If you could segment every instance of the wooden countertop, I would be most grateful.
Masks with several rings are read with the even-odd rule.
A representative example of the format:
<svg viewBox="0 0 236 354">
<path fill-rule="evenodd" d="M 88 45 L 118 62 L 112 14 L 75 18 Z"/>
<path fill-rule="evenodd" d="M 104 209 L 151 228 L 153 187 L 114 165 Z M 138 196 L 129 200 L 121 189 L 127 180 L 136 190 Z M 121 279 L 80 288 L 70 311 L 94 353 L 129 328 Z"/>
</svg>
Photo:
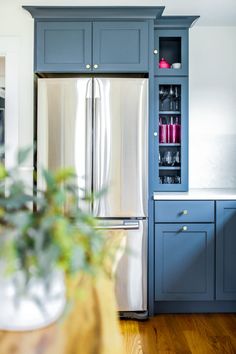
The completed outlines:
<svg viewBox="0 0 236 354">
<path fill-rule="evenodd" d="M 88 276 L 82 280 L 81 285 L 83 289 L 79 294 L 79 296 L 74 305 L 67 315 L 58 322 L 46 328 L 29 332 L 14 332 L 0 331 L 0 354 L 123 354 L 122 342 L 117 314 L 113 285 L 113 281 L 105 275 L 101 275 L 95 280 Z"/>
<path fill-rule="evenodd" d="M 85 275 L 81 276 L 77 282 L 69 285 L 70 294 L 77 294 L 76 298 L 68 313 L 56 323 L 46 328 L 29 332 L 14 332 L 0 331 L 0 354 L 123 354 L 123 344 L 119 325 L 114 288 L 114 267 L 120 258 L 124 251 L 125 234 L 122 230 L 115 233 L 107 234 L 107 246 L 110 251 L 108 257 L 104 259 L 104 271 L 99 273 L 96 277 Z M 77 286 L 81 290 L 78 292 L 73 291 Z"/>
</svg>

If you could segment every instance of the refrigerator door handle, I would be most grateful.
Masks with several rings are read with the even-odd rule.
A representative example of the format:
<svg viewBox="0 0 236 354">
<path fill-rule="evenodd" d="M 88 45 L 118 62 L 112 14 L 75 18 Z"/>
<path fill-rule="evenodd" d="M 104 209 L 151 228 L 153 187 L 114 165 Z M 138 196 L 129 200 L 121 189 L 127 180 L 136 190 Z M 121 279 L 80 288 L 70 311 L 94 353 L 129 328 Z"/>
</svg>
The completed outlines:
<svg viewBox="0 0 236 354">
<path fill-rule="evenodd" d="M 90 79 L 87 84 L 86 91 L 86 98 L 85 96 L 86 104 L 86 120 L 85 124 L 86 126 L 85 130 L 86 132 L 85 157 L 85 197 L 87 196 L 91 196 L 92 190 L 92 128 L 93 130 L 92 125 L 93 124 L 92 119 L 92 79 Z M 89 204 L 89 211 L 91 212 L 92 207 Z"/>
<path fill-rule="evenodd" d="M 98 79 L 94 78 L 94 102 L 93 125 L 94 129 L 93 144 L 94 153 L 93 158 L 93 190 L 95 194 L 100 194 L 106 193 L 106 189 L 108 186 L 108 179 L 109 157 L 108 134 L 108 128 L 106 122 L 106 114 L 101 112 L 102 111 L 101 90 Z M 95 198 L 93 204 L 93 212 L 94 216 L 98 216 L 99 212 L 103 198 Z"/>
<path fill-rule="evenodd" d="M 113 230 L 126 230 L 128 229 L 135 230 L 139 229 L 139 222 L 137 221 L 124 221 L 123 223 L 110 225 L 108 224 L 100 225 L 96 226 L 96 229 Z"/>
</svg>

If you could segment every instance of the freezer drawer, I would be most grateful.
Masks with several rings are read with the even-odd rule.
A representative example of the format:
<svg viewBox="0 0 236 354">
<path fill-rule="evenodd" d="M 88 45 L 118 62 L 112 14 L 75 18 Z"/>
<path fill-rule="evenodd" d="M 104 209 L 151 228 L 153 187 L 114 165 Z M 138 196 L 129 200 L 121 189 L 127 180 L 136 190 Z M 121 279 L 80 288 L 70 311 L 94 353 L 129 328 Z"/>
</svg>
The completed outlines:
<svg viewBox="0 0 236 354">
<path fill-rule="evenodd" d="M 103 220 L 101 223 L 101 227 L 111 240 L 110 242 L 116 243 L 118 237 L 121 246 L 115 257 L 113 270 L 115 273 L 115 280 L 116 278 L 115 288 L 118 306 L 118 310 L 122 312 L 139 311 L 147 311 L 147 220 Z"/>
</svg>

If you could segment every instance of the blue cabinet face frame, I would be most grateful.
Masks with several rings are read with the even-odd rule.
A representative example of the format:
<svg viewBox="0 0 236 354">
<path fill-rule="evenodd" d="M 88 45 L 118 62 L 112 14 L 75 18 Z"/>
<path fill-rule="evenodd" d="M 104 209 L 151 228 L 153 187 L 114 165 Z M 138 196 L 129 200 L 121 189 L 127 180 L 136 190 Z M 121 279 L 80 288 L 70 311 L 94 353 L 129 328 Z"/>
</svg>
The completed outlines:
<svg viewBox="0 0 236 354">
<path fill-rule="evenodd" d="M 156 54 L 154 58 L 155 62 L 155 73 L 159 76 L 188 76 L 188 29 L 169 29 L 156 29 L 154 34 L 155 38 L 155 52 Z M 176 63 L 181 63 L 181 69 L 176 69 L 172 68 L 168 69 L 159 68 L 159 61 L 163 58 L 170 64 Z"/>
<path fill-rule="evenodd" d="M 41 22 L 36 22 L 36 44 L 35 48 L 36 52 L 35 57 L 35 72 L 90 72 L 86 65 L 91 65 L 92 48 L 91 44 L 92 38 L 92 22 L 81 22 L 43 21 Z"/>
<path fill-rule="evenodd" d="M 155 301 L 191 301 L 214 300 L 214 295 L 214 224 L 190 224 L 186 225 L 180 224 L 155 224 Z"/>
<path fill-rule="evenodd" d="M 155 77 L 155 103 L 156 107 L 155 128 L 156 133 L 154 137 L 154 152 L 153 150 L 154 158 L 154 169 L 153 167 L 154 175 L 154 191 L 188 191 L 188 78 L 180 77 Z M 159 128 L 159 124 L 160 118 L 170 120 L 172 116 L 174 119 L 178 118 L 181 124 L 181 136 L 180 144 L 173 145 L 168 143 L 160 145 Z M 160 87 L 172 87 L 170 86 L 177 87 L 181 97 L 179 111 L 170 110 L 166 110 L 166 106 L 162 109 L 159 98 Z M 179 166 L 160 166 L 159 160 L 163 156 L 159 156 L 169 149 L 173 155 L 173 151 L 180 151 L 180 162 Z M 170 174 L 180 176 L 179 180 L 173 181 L 176 183 L 161 183 L 162 176 Z"/>
<path fill-rule="evenodd" d="M 136 22 L 118 22 L 114 21 L 112 22 L 93 22 L 93 63 L 98 66 L 96 72 L 140 72 L 148 72 L 148 22 L 134 21 Z"/>
<path fill-rule="evenodd" d="M 216 267 L 216 300 L 236 300 L 236 201 L 218 201 L 216 204 L 216 221 L 217 219 L 216 228 L 216 260 L 217 258 Z"/>
<path fill-rule="evenodd" d="M 38 21 L 36 24 L 36 45 L 35 68 L 35 72 L 137 72 L 148 72 L 148 21 L 139 21 L 131 22 L 125 21 L 119 22 L 115 21 L 111 22 L 103 21 L 99 22 L 67 21 Z"/>
</svg>

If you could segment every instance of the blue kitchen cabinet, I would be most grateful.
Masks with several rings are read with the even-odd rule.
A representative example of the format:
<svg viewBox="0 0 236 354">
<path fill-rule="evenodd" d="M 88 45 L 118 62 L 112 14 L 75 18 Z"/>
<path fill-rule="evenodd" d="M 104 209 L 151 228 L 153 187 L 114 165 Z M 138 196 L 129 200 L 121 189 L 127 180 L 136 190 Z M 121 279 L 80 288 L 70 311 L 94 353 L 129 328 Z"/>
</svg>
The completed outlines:
<svg viewBox="0 0 236 354">
<path fill-rule="evenodd" d="M 214 225 L 212 224 L 197 224 L 155 224 L 155 301 L 194 301 L 213 300 L 214 298 Z"/>
<path fill-rule="evenodd" d="M 159 76 L 188 76 L 188 29 L 163 29 L 157 28 L 154 35 L 155 37 L 155 47 L 154 51 L 155 57 L 154 56 L 155 66 L 155 73 Z M 181 64 L 181 68 L 159 68 L 159 62 L 163 59 L 168 62 L 170 65 L 178 63 Z"/>
<path fill-rule="evenodd" d="M 92 63 L 92 47 L 91 43 L 92 39 L 92 22 L 78 22 L 74 21 L 70 22 L 56 21 L 40 21 L 36 23 L 35 64 L 35 72 L 87 72 L 91 71 Z"/>
<path fill-rule="evenodd" d="M 111 22 L 93 22 L 93 67 L 95 72 L 148 72 L 148 22 L 143 21 L 126 22 L 122 21 L 122 22 L 113 21 Z"/>
<path fill-rule="evenodd" d="M 183 77 L 155 77 L 155 101 L 156 109 L 155 120 L 154 145 L 154 161 L 154 191 L 188 191 L 188 79 Z"/>
<path fill-rule="evenodd" d="M 236 300 L 236 201 L 217 201 L 216 206 L 216 275 L 216 300 Z"/>
<path fill-rule="evenodd" d="M 124 21 L 102 22 L 90 21 L 86 22 L 80 21 L 36 21 L 35 72 L 83 72 L 87 73 L 92 72 L 148 72 L 148 21 Z"/>
</svg>

